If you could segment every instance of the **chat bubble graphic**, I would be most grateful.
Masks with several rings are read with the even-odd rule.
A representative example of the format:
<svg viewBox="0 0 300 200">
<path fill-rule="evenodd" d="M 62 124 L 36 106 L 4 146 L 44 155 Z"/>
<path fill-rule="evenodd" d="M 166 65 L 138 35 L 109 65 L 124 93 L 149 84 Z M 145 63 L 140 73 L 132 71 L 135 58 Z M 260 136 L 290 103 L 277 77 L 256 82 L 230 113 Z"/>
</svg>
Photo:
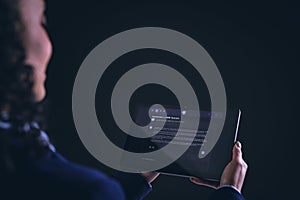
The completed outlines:
<svg viewBox="0 0 300 200">
<path fill-rule="evenodd" d="M 86 149 L 100 162 L 114 169 L 126 172 L 137 172 L 154 171 L 167 166 L 179 158 L 189 147 L 189 145 L 177 145 L 171 142 L 162 148 L 155 151 L 144 153 L 136 153 L 125 150 L 117 146 L 108 139 L 100 126 L 95 109 L 95 97 L 98 84 L 104 72 L 109 65 L 121 56 L 129 52 L 137 50 L 150 48 L 168 51 L 182 57 L 190 63 L 198 72 L 202 77 L 207 86 L 211 100 L 211 112 L 224 112 L 226 115 L 226 94 L 224 84 L 220 73 L 216 65 L 213 60 L 207 52 L 198 42 L 186 35 L 177 31 L 165 28 L 155 27 L 144 27 L 128 30 L 114 35 L 97 45 L 87 56 L 80 67 L 75 80 L 73 89 L 72 104 L 73 118 L 77 132 Z M 112 92 L 111 105 L 112 114 L 116 123 L 122 131 L 132 136 L 139 138 L 146 138 L 154 135 L 145 134 L 145 127 L 140 127 L 132 121 L 129 112 L 129 102 L 130 98 L 136 89 L 144 85 L 153 83 L 161 85 L 171 90 L 175 95 L 179 102 L 180 106 L 187 105 L 194 108 L 199 111 L 196 115 L 200 121 L 200 111 L 197 97 L 192 87 L 187 79 L 172 67 L 157 63 L 148 63 L 135 67 L 127 72 L 119 79 Z M 213 148 L 217 142 L 224 126 L 225 118 L 218 122 L 219 126 L 214 127 L 214 131 L 211 131 L 211 124 L 214 124 L 214 118 L 212 118 L 205 138 L 208 142 L 201 146 L 199 153 L 199 158 L 204 158 Z M 125 157 L 130 166 L 125 167 L 120 165 L 120 160 Z M 195 136 L 198 128 L 199 122 L 191 125 Z M 128 132 L 128 124 L 133 125 L 133 131 Z M 186 116 L 181 113 L 181 118 L 184 120 Z M 155 160 L 155 162 L 149 162 L 149 160 Z M 204 155 L 200 152 L 206 152 Z"/>
</svg>

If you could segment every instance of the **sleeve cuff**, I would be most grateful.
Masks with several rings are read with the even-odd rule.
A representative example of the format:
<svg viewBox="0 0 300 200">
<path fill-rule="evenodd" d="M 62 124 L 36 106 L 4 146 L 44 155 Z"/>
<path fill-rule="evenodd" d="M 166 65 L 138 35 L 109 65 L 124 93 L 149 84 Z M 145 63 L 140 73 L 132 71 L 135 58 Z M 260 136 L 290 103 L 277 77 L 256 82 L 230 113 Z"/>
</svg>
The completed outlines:
<svg viewBox="0 0 300 200">
<path fill-rule="evenodd" d="M 218 189 L 225 188 L 223 187 L 228 187 L 233 189 L 236 190 L 240 195 L 241 193 L 235 186 L 231 185 L 223 185 L 219 187 L 218 188 Z"/>
<path fill-rule="evenodd" d="M 243 196 L 237 188 L 231 185 L 223 185 L 213 192 L 209 199 L 212 200 L 221 200 L 219 199 L 226 200 L 244 200 L 244 198 Z"/>
<path fill-rule="evenodd" d="M 121 184 L 125 194 L 127 200 L 138 200 L 142 199 L 149 194 L 152 190 L 152 186 L 146 180 L 146 179 L 139 174 L 135 173 L 131 173 L 119 172 L 114 176 L 120 184 Z"/>
</svg>

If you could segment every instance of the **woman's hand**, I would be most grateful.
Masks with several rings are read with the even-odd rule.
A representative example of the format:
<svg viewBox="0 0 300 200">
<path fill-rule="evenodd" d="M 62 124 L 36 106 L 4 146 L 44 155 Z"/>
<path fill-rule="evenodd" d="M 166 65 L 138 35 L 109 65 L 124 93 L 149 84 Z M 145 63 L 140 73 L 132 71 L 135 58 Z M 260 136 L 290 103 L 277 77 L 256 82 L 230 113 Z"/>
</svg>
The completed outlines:
<svg viewBox="0 0 300 200">
<path fill-rule="evenodd" d="M 222 175 L 220 183 L 220 186 L 225 185 L 231 185 L 235 187 L 240 191 L 241 191 L 244 181 L 248 167 L 248 166 L 242 157 L 242 153 L 241 149 L 242 147 L 240 142 L 236 142 L 235 146 L 234 144 L 232 160 L 225 168 Z"/>
<path fill-rule="evenodd" d="M 232 155 L 232 160 L 225 168 L 222 174 L 221 178 L 220 183 L 211 181 L 203 180 L 196 178 L 190 178 L 190 179 L 193 183 L 210 187 L 214 188 L 218 188 L 220 186 L 227 185 L 231 185 L 235 187 L 240 191 L 241 191 L 243 185 L 247 170 L 248 167 L 246 163 L 242 158 L 241 143 L 237 141 L 233 148 Z"/>
<path fill-rule="evenodd" d="M 218 188 L 220 184 L 219 183 L 219 182 L 212 181 L 200 179 L 198 178 L 192 177 L 191 176 L 190 181 L 196 184 L 205 186 L 210 187 L 216 189 Z"/>
<path fill-rule="evenodd" d="M 146 179 L 149 184 L 151 184 L 159 175 L 159 173 L 157 172 L 149 172 L 145 173 L 141 173 L 141 177 L 142 176 Z"/>
</svg>

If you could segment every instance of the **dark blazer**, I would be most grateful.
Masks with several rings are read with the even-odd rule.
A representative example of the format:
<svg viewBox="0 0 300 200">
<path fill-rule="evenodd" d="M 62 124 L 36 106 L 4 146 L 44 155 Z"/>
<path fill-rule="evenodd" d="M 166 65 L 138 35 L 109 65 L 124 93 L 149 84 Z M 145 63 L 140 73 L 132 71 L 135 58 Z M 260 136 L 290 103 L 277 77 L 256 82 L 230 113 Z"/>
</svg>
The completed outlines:
<svg viewBox="0 0 300 200">
<path fill-rule="evenodd" d="M 49 152 L 47 155 L 37 160 L 23 164 L 22 168 L 13 176 L 0 179 L 0 199 L 28 199 L 33 200 L 37 199 L 58 200 L 62 199 L 75 200 L 106 200 L 141 199 L 151 191 L 151 187 L 144 178 L 137 174 L 130 174 L 122 173 L 118 181 L 108 177 L 104 174 L 97 170 L 69 162 L 56 152 Z"/>
<path fill-rule="evenodd" d="M 122 199 L 134 200 L 143 199 L 152 189 L 151 185 L 147 183 L 145 179 L 138 174 L 134 174 L 120 173 L 117 180 L 108 177 L 104 174 L 97 170 L 72 163 L 63 158 L 60 154 L 50 151 L 48 154 L 37 160 L 24 164 L 19 172 L 13 176 L 0 179 L 0 199 L 5 199 L 9 200 L 18 199 L 27 199 L 34 200 L 38 199 L 53 200 L 67 199 L 74 200 L 124 200 Z M 244 200 L 243 196 L 233 188 L 228 187 L 224 187 L 217 190 L 211 195 L 210 200 Z"/>
<path fill-rule="evenodd" d="M 57 153 L 48 139 L 47 134 L 39 129 L 38 125 L 34 123 L 30 125 L 41 132 L 40 136 L 38 140 L 46 144 L 50 148 L 45 154 L 37 159 L 24 161 L 18 163 L 18 169 L 13 175 L 9 175 L 0 176 L 0 199 L 7 200 L 21 199 L 40 200 L 58 200 L 62 199 L 73 200 L 133 200 L 143 199 L 152 189 L 151 185 L 142 177 L 138 174 L 118 173 L 115 179 L 108 177 L 100 171 L 73 163 L 67 160 Z M 215 191 L 209 200 L 243 200 L 242 195 L 234 189 L 229 187 L 224 187 Z M 12 128 L 11 124 L 8 122 L 8 118 L 2 119 L 0 114 L 0 134 L 4 134 Z M 12 139 L 13 143 L 19 140 Z"/>
</svg>

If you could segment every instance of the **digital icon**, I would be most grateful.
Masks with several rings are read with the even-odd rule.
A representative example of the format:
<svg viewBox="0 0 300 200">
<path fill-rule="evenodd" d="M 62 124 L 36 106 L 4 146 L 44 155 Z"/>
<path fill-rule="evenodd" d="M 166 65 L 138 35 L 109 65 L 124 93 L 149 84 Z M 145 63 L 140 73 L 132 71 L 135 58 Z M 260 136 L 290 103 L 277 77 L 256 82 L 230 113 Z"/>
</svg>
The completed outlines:
<svg viewBox="0 0 300 200">
<path fill-rule="evenodd" d="M 72 107 L 74 123 L 78 134 L 82 142 L 88 151 L 97 159 L 102 163 L 114 169 L 127 172 L 136 172 L 155 171 L 167 166 L 180 157 L 188 148 L 193 143 L 190 141 L 185 145 L 177 145 L 172 142 L 157 150 L 145 153 L 136 153 L 124 150 L 117 146 L 108 139 L 101 127 L 96 114 L 95 105 L 95 96 L 98 84 L 104 72 L 114 60 L 127 53 L 136 50 L 148 48 L 164 50 L 180 56 L 185 59 L 195 68 L 206 84 L 208 89 L 211 100 L 211 111 L 220 111 L 226 114 L 226 94 L 224 84 L 220 73 L 216 65 L 213 60 L 204 48 L 196 41 L 190 37 L 180 32 L 166 28 L 156 27 L 143 27 L 125 31 L 112 36 L 99 44 L 88 54 L 79 69 L 74 83 L 72 99 Z M 144 127 L 140 127 L 132 121 L 129 112 L 129 100 L 133 93 L 140 87 L 147 84 L 154 83 L 165 86 L 173 92 L 182 108 L 187 105 L 197 110 L 194 115 L 200 119 L 200 111 L 197 96 L 190 83 L 184 76 L 170 66 L 157 63 L 147 63 L 135 67 L 124 74 L 117 82 L 112 92 L 111 103 L 111 110 L 115 121 L 118 127 L 125 133 L 137 138 L 147 138 L 153 136 L 145 134 L 145 129 L 149 130 L 148 125 Z M 210 152 L 217 142 L 223 128 L 225 119 L 223 117 L 213 134 L 210 134 L 211 125 L 208 128 L 208 133 L 205 138 L 208 142 L 200 148 L 199 155 L 199 159 L 203 158 Z M 122 156 L 126 157 L 131 165 L 129 168 L 124 168 L 119 165 Z M 196 120 L 190 125 L 190 129 L 195 131 L 192 136 L 195 137 L 200 122 Z M 165 109 L 162 105 L 155 105 L 149 109 L 156 112 Z M 151 164 L 143 158 L 147 158 L 159 161 Z M 162 127 L 166 121 L 163 117 L 162 119 L 156 120 L 163 124 L 158 127 Z M 134 131 L 128 131 L 128 124 L 133 124 Z M 181 118 L 183 122 L 187 116 L 186 113 L 182 113 Z M 166 118 L 166 111 L 159 114 Z M 176 134 L 173 140 L 178 139 L 178 134 Z M 156 119 L 150 116 L 152 123 Z M 212 118 L 210 124 L 213 124 L 215 119 Z"/>
</svg>

